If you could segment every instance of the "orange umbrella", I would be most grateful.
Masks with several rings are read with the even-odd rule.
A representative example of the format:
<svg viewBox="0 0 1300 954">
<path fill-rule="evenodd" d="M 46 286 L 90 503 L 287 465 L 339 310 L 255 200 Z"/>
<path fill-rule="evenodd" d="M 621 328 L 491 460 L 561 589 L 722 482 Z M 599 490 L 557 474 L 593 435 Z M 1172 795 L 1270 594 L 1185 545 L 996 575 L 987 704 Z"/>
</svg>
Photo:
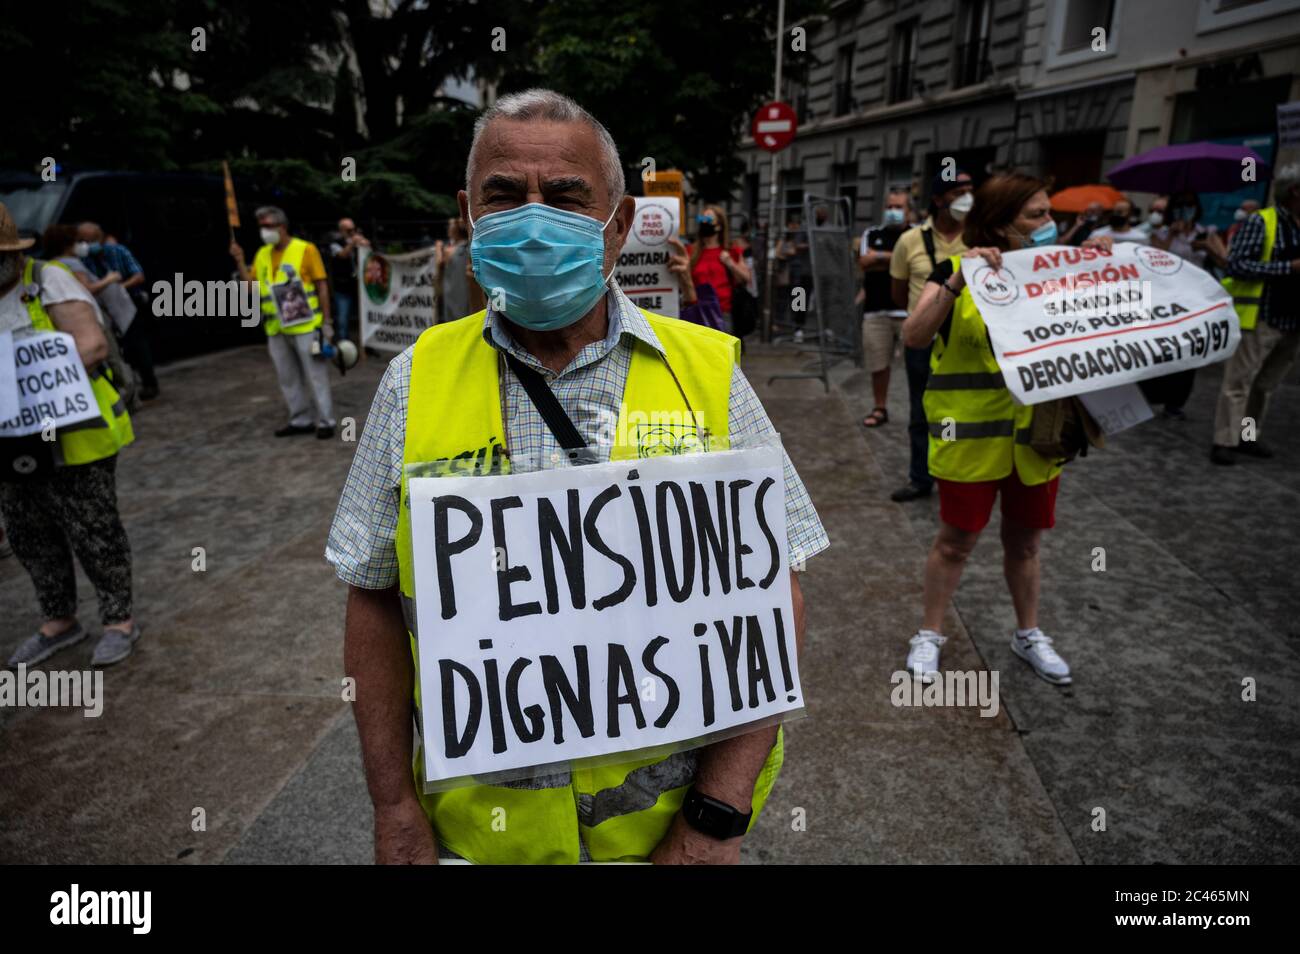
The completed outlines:
<svg viewBox="0 0 1300 954">
<path fill-rule="evenodd" d="M 1050 197 L 1051 209 L 1060 212 L 1078 213 L 1084 211 L 1090 203 L 1097 202 L 1105 209 L 1111 209 L 1118 201 L 1126 199 L 1124 194 L 1107 185 L 1095 184 L 1071 187 L 1061 190 Z"/>
</svg>

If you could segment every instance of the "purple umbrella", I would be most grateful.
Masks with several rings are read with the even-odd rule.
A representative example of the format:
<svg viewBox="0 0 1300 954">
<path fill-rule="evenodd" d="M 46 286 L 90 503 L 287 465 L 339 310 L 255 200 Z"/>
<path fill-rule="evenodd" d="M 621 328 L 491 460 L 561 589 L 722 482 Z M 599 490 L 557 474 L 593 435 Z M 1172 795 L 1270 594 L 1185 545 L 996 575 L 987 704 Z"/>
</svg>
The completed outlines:
<svg viewBox="0 0 1300 954">
<path fill-rule="evenodd" d="M 1219 144 L 1208 142 L 1195 142 L 1159 147 L 1122 161 L 1107 173 L 1106 177 L 1113 185 L 1126 190 L 1167 194 L 1183 192 L 1233 192 L 1249 184 L 1243 177 L 1243 159 L 1254 159 L 1257 177 L 1269 166 L 1256 151 L 1245 146 Z"/>
</svg>

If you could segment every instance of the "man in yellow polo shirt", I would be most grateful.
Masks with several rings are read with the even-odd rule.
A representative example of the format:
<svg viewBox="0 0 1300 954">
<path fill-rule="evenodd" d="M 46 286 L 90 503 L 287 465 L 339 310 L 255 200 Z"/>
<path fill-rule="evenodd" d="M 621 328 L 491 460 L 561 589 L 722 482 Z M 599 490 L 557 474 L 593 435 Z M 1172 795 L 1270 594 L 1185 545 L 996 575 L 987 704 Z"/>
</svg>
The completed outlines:
<svg viewBox="0 0 1300 954">
<path fill-rule="evenodd" d="M 287 425 L 275 431 L 276 438 L 315 433 L 318 439 L 332 438 L 335 430 L 327 360 L 320 356 L 322 344 L 333 339 L 328 281 L 320 253 L 314 244 L 290 235 L 284 211 L 269 205 L 255 211 L 262 243 L 249 272 L 242 247 L 233 240 L 230 247 L 241 281 L 258 281 L 262 316 L 271 358 L 291 417 Z"/>
<path fill-rule="evenodd" d="M 967 250 L 962 238 L 963 221 L 972 204 L 973 183 L 969 174 L 958 170 L 950 178 L 941 171 L 932 181 L 930 188 L 932 215 L 921 227 L 905 231 L 894 247 L 889 269 L 893 300 L 897 308 L 913 311 L 927 280 L 938 264 Z M 911 450 L 908 482 L 891 494 L 892 501 L 903 502 L 929 497 L 934 487 L 928 468 L 928 427 L 922 402 L 929 375 L 931 348 L 905 348 L 904 352 L 909 392 L 910 408 L 908 429 Z"/>
</svg>

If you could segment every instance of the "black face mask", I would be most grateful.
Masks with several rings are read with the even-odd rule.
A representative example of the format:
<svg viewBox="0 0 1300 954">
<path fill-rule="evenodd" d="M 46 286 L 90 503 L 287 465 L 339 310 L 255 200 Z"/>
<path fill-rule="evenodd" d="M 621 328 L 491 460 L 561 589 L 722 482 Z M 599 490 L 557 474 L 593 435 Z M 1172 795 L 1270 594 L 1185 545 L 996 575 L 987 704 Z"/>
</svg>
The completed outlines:
<svg viewBox="0 0 1300 954">
<path fill-rule="evenodd" d="M 704 221 L 699 223 L 698 233 L 701 238 L 713 237 L 717 233 L 717 227 L 712 221 Z"/>
<path fill-rule="evenodd" d="M 1117 231 L 1122 230 L 1128 225 L 1128 217 L 1120 215 L 1110 215 L 1109 222 L 1111 228 Z"/>
</svg>

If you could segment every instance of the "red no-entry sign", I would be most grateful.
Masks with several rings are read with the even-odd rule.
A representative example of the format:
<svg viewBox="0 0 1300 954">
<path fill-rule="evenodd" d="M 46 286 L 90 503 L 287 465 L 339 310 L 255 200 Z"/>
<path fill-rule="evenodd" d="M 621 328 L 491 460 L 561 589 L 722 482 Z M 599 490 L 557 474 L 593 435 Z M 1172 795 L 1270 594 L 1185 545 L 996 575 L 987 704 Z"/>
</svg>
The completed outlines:
<svg viewBox="0 0 1300 954">
<path fill-rule="evenodd" d="M 788 146 L 795 136 L 797 129 L 797 118 L 794 109 L 784 102 L 772 102 L 761 107 L 755 115 L 751 125 L 751 134 L 758 148 L 771 152 L 778 152 Z"/>
</svg>

